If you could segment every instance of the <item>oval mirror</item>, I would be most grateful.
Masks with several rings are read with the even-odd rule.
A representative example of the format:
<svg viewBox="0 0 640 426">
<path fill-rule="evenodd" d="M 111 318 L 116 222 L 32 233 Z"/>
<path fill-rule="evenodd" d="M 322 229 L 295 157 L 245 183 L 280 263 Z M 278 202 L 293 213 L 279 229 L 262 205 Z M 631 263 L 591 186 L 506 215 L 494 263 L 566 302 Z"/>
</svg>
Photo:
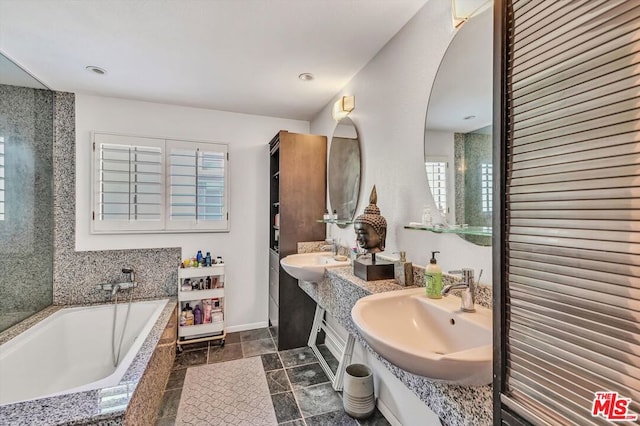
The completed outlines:
<svg viewBox="0 0 640 426">
<path fill-rule="evenodd" d="M 432 214 L 434 223 L 453 229 L 463 238 L 478 245 L 491 245 L 491 236 L 465 235 L 492 225 L 492 117 L 493 25 L 491 7 L 487 7 L 471 18 L 458 30 L 441 61 L 430 96 L 427 110 L 424 141 L 425 167 L 430 188 L 438 211 Z"/>
<path fill-rule="evenodd" d="M 332 211 L 336 210 L 338 219 L 337 224 L 340 228 L 344 228 L 353 221 L 357 206 L 359 195 L 361 171 L 361 159 L 359 139 L 356 126 L 348 116 L 338 122 L 331 139 L 329 156 L 328 171 L 329 200 Z"/>
</svg>

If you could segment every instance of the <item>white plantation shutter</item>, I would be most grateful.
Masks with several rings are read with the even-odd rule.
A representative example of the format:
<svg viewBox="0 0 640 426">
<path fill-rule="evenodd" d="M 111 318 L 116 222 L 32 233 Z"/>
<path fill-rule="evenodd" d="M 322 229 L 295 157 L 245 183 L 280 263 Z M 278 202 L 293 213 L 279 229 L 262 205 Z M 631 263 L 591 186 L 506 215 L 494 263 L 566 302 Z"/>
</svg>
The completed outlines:
<svg viewBox="0 0 640 426">
<path fill-rule="evenodd" d="M 99 133 L 94 133 L 93 205 L 92 230 L 98 233 L 199 231 L 210 231 L 219 232 L 228 230 L 228 148 L 226 144 L 171 140 Z"/>
<path fill-rule="evenodd" d="M 227 163 L 227 146 L 222 144 L 202 143 L 172 140 L 167 142 L 168 158 L 167 162 L 168 190 L 169 202 L 167 215 L 168 219 L 167 229 L 197 229 L 228 230 L 227 183 L 228 168 Z"/>
<path fill-rule="evenodd" d="M 164 151 L 164 140 L 158 139 L 102 134 L 96 134 L 94 150 L 95 163 L 94 168 L 96 174 L 94 191 L 95 207 L 94 231 L 151 230 L 161 230 L 164 226 L 164 178 L 163 173 Z"/>
</svg>

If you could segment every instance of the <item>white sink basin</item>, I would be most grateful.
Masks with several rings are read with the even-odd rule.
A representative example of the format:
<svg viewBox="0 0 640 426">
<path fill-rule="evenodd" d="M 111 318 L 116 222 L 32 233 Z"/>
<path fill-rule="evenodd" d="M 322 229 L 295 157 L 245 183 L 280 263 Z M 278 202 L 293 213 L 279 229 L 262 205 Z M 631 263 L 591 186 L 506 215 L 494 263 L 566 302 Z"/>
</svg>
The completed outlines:
<svg viewBox="0 0 640 426">
<path fill-rule="evenodd" d="M 440 299 L 430 299 L 426 297 L 424 287 L 376 294 L 359 299 L 354 306 L 351 313 L 354 322 L 362 336 L 373 349 L 388 361 L 406 371 L 435 380 L 460 385 L 484 385 L 492 382 L 492 310 L 476 305 L 476 313 L 465 313 L 460 311 L 460 298 L 451 296 Z"/>
<path fill-rule="evenodd" d="M 306 281 L 317 282 L 322 280 L 326 268 L 346 266 L 350 265 L 348 260 L 340 261 L 334 259 L 332 253 L 328 252 L 316 252 L 314 253 L 296 254 L 287 256 L 281 259 L 281 264 L 285 271 L 295 278 Z"/>
</svg>

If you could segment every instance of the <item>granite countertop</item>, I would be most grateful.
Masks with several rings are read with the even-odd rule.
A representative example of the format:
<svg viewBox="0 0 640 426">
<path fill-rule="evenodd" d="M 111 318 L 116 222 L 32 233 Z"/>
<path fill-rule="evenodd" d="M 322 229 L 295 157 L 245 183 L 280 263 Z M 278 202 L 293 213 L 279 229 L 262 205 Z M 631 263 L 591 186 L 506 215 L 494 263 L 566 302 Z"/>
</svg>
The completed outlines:
<svg viewBox="0 0 640 426">
<path fill-rule="evenodd" d="M 125 411 L 157 345 L 176 305 L 176 298 L 171 296 L 159 317 L 119 384 L 111 387 L 46 398 L 7 405 L 0 407 L 0 424 L 56 425 L 61 424 L 83 424 L 88 421 L 114 425 L 122 424 Z M 0 344 L 4 343 L 36 324 L 60 309 L 73 306 L 50 306 L 0 334 Z"/>
<path fill-rule="evenodd" d="M 357 300 L 368 295 L 389 291 L 402 290 L 408 288 L 397 284 L 395 280 L 365 281 L 353 275 L 351 267 L 327 268 L 323 282 L 318 284 L 299 280 L 299 286 L 317 302 L 351 334 L 396 377 L 416 395 L 448 425 L 492 425 L 492 385 L 473 387 L 453 385 L 433 381 L 421 376 L 414 375 L 393 365 L 374 351 L 360 335 L 351 318 L 351 310 Z M 485 305 L 491 302 L 484 297 L 481 304 Z M 451 280 L 454 278 L 443 275 L 443 280 Z"/>
</svg>

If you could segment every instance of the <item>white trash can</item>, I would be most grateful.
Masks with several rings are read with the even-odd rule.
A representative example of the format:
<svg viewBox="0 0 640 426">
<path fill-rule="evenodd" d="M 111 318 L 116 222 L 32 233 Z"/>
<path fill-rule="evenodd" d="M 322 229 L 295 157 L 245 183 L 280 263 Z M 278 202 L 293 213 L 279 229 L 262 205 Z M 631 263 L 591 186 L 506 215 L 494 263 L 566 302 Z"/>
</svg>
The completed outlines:
<svg viewBox="0 0 640 426">
<path fill-rule="evenodd" d="M 371 368 L 363 364 L 352 364 L 346 367 L 343 384 L 343 404 L 345 412 L 350 416 L 359 419 L 363 419 L 370 416 L 375 411 L 375 402 L 373 377 Z"/>
</svg>

